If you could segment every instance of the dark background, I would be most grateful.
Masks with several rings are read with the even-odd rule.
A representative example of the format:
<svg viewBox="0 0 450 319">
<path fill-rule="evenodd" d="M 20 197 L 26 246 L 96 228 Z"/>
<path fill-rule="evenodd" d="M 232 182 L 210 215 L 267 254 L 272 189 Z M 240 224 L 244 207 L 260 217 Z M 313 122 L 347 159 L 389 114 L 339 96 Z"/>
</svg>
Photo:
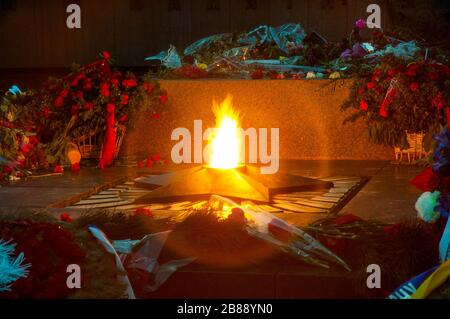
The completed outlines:
<svg viewBox="0 0 450 319">
<path fill-rule="evenodd" d="M 0 0 L 0 44 L 0 68 L 11 67 L 15 68 L 44 67 L 68 67 L 72 62 L 85 63 L 95 58 L 100 50 L 110 50 L 117 64 L 123 66 L 145 66 L 144 57 L 167 49 L 170 43 L 175 45 L 180 50 L 195 40 L 208 35 L 225 32 L 244 31 L 261 24 L 279 25 L 289 22 L 300 22 L 308 31 L 315 30 L 330 40 L 339 40 L 348 35 L 357 19 L 367 17 L 366 8 L 369 3 L 379 3 L 382 8 L 383 27 L 390 27 L 389 15 L 385 0 L 208 0 L 10 0 Z M 66 6 L 71 3 L 78 3 L 82 8 L 82 29 L 69 30 L 66 26 Z"/>
<path fill-rule="evenodd" d="M 400 0 L 396 1 L 388 0 L 0 0 L 0 68 L 54 68 L 69 67 L 73 62 L 86 63 L 97 57 L 100 50 L 110 50 L 117 65 L 124 66 L 145 66 L 144 57 L 155 54 L 173 44 L 180 50 L 195 40 L 208 35 L 224 32 L 244 31 L 261 24 L 279 25 L 289 22 L 299 22 L 309 31 L 315 30 L 329 40 L 338 41 L 348 35 L 357 19 L 367 17 L 366 8 L 369 3 L 378 3 L 382 10 L 382 27 L 386 30 L 408 25 L 417 34 L 422 34 L 427 37 L 434 37 L 448 43 L 448 24 L 443 26 L 441 22 L 449 18 L 449 0 Z M 80 4 L 82 11 L 82 29 L 67 29 L 66 24 L 66 6 L 71 3 Z"/>
</svg>

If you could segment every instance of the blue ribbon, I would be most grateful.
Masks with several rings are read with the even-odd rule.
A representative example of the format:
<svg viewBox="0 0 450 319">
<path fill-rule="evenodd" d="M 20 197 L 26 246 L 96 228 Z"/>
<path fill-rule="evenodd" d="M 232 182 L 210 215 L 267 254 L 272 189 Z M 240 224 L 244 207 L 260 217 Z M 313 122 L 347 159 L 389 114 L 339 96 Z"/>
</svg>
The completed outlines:
<svg viewBox="0 0 450 319">
<path fill-rule="evenodd" d="M 14 85 L 9 88 L 9 92 L 14 95 L 20 94 L 24 94 L 23 93 L 17 85 Z"/>
<path fill-rule="evenodd" d="M 439 254 L 441 263 L 442 263 L 450 259 L 450 217 L 447 221 L 446 228 L 445 228 L 439 244 Z"/>
<path fill-rule="evenodd" d="M 394 291 L 394 292 L 389 295 L 388 299 L 410 299 L 412 294 L 414 294 L 423 282 L 440 266 L 436 266 L 424 272 L 404 283 Z"/>
</svg>

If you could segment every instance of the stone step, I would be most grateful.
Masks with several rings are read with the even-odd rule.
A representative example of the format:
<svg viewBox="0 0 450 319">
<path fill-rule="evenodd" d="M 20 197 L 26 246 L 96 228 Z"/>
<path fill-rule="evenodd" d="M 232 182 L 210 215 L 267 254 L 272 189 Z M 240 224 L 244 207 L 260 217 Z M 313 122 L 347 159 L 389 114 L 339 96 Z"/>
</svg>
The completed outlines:
<svg viewBox="0 0 450 319">
<path fill-rule="evenodd" d="M 110 203 L 119 202 L 123 201 L 123 200 L 117 197 L 113 197 L 115 198 L 97 199 L 91 199 L 81 200 L 78 202 L 73 205 L 75 206 L 86 205 L 95 204 Z"/>
<path fill-rule="evenodd" d="M 325 202 L 310 200 L 299 200 L 294 203 L 299 204 L 312 207 L 326 209 L 331 209 L 334 205 L 333 203 L 329 203 Z"/>
<path fill-rule="evenodd" d="M 320 196 L 322 197 L 315 197 L 311 199 L 314 201 L 318 201 L 325 202 L 336 203 L 340 201 L 341 200 L 340 196 L 339 198 L 337 197 L 326 197 Z"/>
<path fill-rule="evenodd" d="M 274 206 L 281 209 L 290 211 L 298 213 L 326 213 L 329 211 L 326 209 L 320 208 L 316 208 L 297 204 L 287 203 L 279 203 L 272 205 Z"/>
<path fill-rule="evenodd" d="M 127 201 L 114 201 L 116 202 L 103 203 L 99 204 L 81 205 L 67 207 L 67 208 L 72 209 L 95 209 L 108 208 L 117 207 L 117 206 L 130 204 L 133 202 Z"/>
</svg>

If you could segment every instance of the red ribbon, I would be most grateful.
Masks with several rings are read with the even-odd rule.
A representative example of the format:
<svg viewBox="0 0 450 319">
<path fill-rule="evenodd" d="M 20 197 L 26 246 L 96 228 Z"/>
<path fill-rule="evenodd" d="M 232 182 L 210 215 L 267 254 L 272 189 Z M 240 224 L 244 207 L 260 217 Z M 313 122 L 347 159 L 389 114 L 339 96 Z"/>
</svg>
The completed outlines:
<svg viewBox="0 0 450 319">
<path fill-rule="evenodd" d="M 102 152 L 99 164 L 99 168 L 103 169 L 113 164 L 115 150 L 116 132 L 114 127 L 115 123 L 115 105 L 109 102 L 106 108 L 106 128 Z"/>
</svg>

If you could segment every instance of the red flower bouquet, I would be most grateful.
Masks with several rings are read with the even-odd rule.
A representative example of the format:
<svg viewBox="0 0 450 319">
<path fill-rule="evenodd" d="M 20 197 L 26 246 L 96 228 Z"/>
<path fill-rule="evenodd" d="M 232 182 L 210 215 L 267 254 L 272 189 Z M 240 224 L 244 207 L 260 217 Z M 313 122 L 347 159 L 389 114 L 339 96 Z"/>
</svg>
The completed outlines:
<svg viewBox="0 0 450 319">
<path fill-rule="evenodd" d="M 65 155 L 68 142 L 98 129 L 106 126 L 105 140 L 108 136 L 108 141 L 104 140 L 100 164 L 102 167 L 109 166 L 112 162 L 112 155 L 115 150 L 115 127 L 117 123 L 126 124 L 133 114 L 150 108 L 153 112 L 161 110 L 163 105 L 167 102 L 167 93 L 159 87 L 158 83 L 148 78 L 138 78 L 133 74 L 111 69 L 110 65 L 111 55 L 106 51 L 102 53 L 101 58 L 87 65 L 77 68 L 71 73 L 62 79 L 52 80 L 45 84 L 45 89 L 39 93 L 39 98 L 36 103 L 38 107 L 45 116 L 35 119 L 40 124 L 38 134 L 46 137 L 46 147 L 47 159 L 49 163 L 65 163 L 67 160 Z"/>
<path fill-rule="evenodd" d="M 425 133 L 431 135 L 438 133 L 441 125 L 447 125 L 447 109 L 450 105 L 450 68 L 442 64 L 425 61 L 418 61 L 406 65 L 404 60 L 388 56 L 383 59 L 381 64 L 371 73 L 367 74 L 356 81 L 349 99 L 343 105 L 341 109 L 354 108 L 355 112 L 346 121 L 353 121 L 361 117 L 365 119 L 368 127 L 370 139 L 375 143 L 407 148 L 406 132 L 417 133 Z M 426 136 L 425 141 L 432 140 Z"/>
<path fill-rule="evenodd" d="M 11 221 L 13 222 L 2 221 L 0 224 L 0 237 L 6 241 L 11 240 L 17 244 L 16 250 L 24 253 L 26 263 L 30 264 L 28 277 L 20 279 L 13 283 L 9 292 L 0 293 L 1 298 L 25 299 L 32 298 L 42 299 L 49 298 L 65 298 L 74 292 L 68 288 L 66 283 L 67 277 L 67 266 L 73 264 L 81 265 L 85 259 L 85 253 L 74 241 L 72 234 L 57 224 L 35 222 L 31 221 Z"/>
</svg>

